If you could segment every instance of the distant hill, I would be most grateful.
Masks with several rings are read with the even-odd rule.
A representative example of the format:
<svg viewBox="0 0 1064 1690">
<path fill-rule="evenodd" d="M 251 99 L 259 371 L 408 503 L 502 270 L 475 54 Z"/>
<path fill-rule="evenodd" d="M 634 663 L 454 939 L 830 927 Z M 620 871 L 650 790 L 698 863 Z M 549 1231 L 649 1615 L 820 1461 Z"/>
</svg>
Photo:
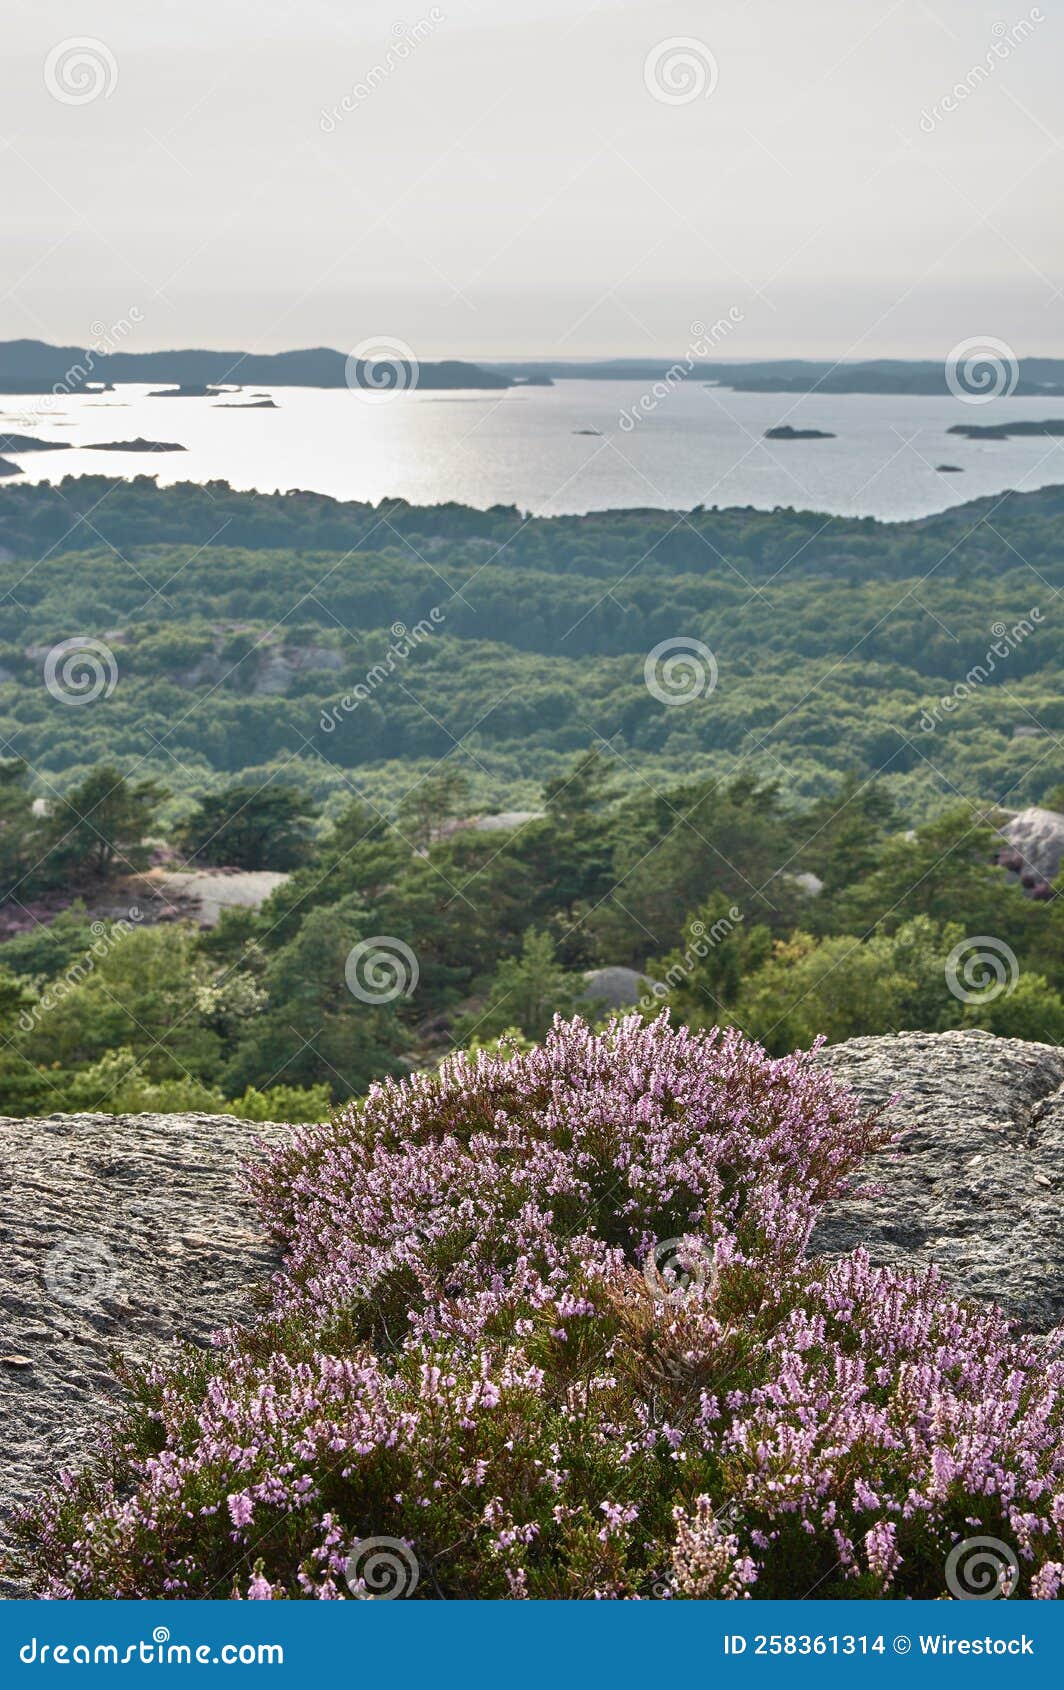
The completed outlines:
<svg viewBox="0 0 1064 1690">
<path fill-rule="evenodd" d="M 71 393 L 92 386 L 131 382 L 171 383 L 194 389 L 218 385 L 259 385 L 339 388 L 348 385 L 346 354 L 326 347 L 270 354 L 195 349 L 137 353 L 125 352 L 99 353 L 75 347 L 57 347 L 37 340 L 23 339 L 0 343 L 0 393 L 42 393 L 58 388 Z M 511 386 L 511 377 L 457 359 L 418 364 L 417 387 L 425 389 L 483 388 L 499 389 Z"/>
<path fill-rule="evenodd" d="M 859 363 L 786 359 L 749 362 L 714 362 L 684 357 L 673 359 L 618 359 L 598 361 L 488 363 L 485 368 L 517 381 L 572 380 L 694 380 L 746 392 L 851 394 L 855 393 L 948 396 L 944 360 L 878 360 Z M 1030 358 L 1018 361 L 1019 376 L 1013 390 L 1014 396 L 1043 398 L 1064 395 L 1064 359 Z"/>
<path fill-rule="evenodd" d="M 944 360 L 876 360 L 858 363 L 792 359 L 718 363 L 684 356 L 676 358 L 624 358 L 600 360 L 489 362 L 440 361 L 419 363 L 416 384 L 420 389 L 500 389 L 515 385 L 548 385 L 557 380 L 698 381 L 738 391 L 783 393 L 948 395 Z M 124 352 L 100 353 L 24 339 L 0 343 L 0 393 L 35 393 L 137 382 L 169 384 L 200 391 L 219 386 L 302 386 L 336 389 L 347 385 L 347 355 L 324 347 L 269 354 L 192 349 L 140 353 Z M 1019 360 L 1014 396 L 1043 398 L 1064 397 L 1064 359 L 1029 358 Z M 400 385 L 408 385 L 408 370 L 399 364 Z"/>
<path fill-rule="evenodd" d="M 58 385 L 69 391 L 126 382 L 171 384 L 201 391 L 220 386 L 301 386 L 335 388 L 347 385 L 347 355 L 324 346 L 271 354 L 193 349 L 146 352 L 98 352 L 73 346 L 54 346 L 34 338 L 0 342 L 0 393 L 47 393 Z M 472 363 L 454 360 L 418 364 L 418 386 L 426 388 L 474 387 L 497 389 L 519 384 L 550 385 L 552 377 L 585 379 L 656 378 L 670 368 L 670 360 L 621 360 L 580 363 Z M 704 376 L 710 369 L 708 365 L 696 372 Z M 757 371 L 778 367 L 757 365 Z"/>
</svg>

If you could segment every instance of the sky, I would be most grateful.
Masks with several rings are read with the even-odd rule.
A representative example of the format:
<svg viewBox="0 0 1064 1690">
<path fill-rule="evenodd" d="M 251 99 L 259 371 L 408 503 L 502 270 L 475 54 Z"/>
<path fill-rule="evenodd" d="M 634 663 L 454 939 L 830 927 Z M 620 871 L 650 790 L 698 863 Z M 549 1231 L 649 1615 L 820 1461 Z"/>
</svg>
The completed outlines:
<svg viewBox="0 0 1064 1690">
<path fill-rule="evenodd" d="M 1063 117 L 1057 96 L 1064 51 L 1064 0 L 721 0 L 713 5 L 556 0 L 167 0 L 6 0 L 0 88 L 0 337 L 142 350 L 191 345 L 258 350 L 400 342 L 421 358 L 679 356 L 697 339 L 697 325 L 722 324 L 711 350 L 718 357 L 940 357 L 964 337 L 999 337 L 1020 355 L 1064 355 Z"/>
</svg>

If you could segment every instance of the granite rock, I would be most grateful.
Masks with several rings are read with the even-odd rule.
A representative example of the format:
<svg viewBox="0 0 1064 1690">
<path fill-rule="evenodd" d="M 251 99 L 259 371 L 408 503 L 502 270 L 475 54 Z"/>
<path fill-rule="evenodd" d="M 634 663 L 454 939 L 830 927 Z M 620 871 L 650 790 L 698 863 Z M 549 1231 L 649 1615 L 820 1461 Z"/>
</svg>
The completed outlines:
<svg viewBox="0 0 1064 1690">
<path fill-rule="evenodd" d="M 1014 814 L 1001 831 L 1021 860 L 1017 873 L 1025 868 L 1046 881 L 1053 881 L 1059 872 L 1064 854 L 1064 815 L 1036 805 Z"/>
<path fill-rule="evenodd" d="M 1026 1328 L 1045 1331 L 1064 1319 L 1064 1050 L 1048 1045 L 1000 1038 L 975 1030 L 854 1039 L 825 1050 L 821 1058 L 872 1107 L 898 1096 L 887 1117 L 902 1133 L 900 1145 L 869 1162 L 869 1176 L 884 1188 L 880 1196 L 839 1201 L 828 1206 L 813 1236 L 812 1249 L 839 1253 L 863 1244 L 878 1263 L 936 1263 L 952 1291 L 997 1302 Z"/>
<path fill-rule="evenodd" d="M 121 1394 L 109 1363 L 113 1351 L 140 1360 L 159 1353 L 176 1338 L 206 1346 L 214 1331 L 248 1315 L 251 1289 L 265 1282 L 275 1263 L 252 1206 L 240 1190 L 239 1167 L 256 1153 L 256 1141 L 274 1139 L 292 1129 L 203 1114 L 175 1115 L 58 1115 L 36 1119 L 0 1118 L 0 1412 L 5 1435 L 0 1446 L 0 1566 L 7 1546 L 6 1517 L 12 1504 L 27 1500 L 63 1466 L 80 1466 L 93 1445 L 95 1427 L 112 1412 Z M 0 1576 L 0 1594 L 19 1594 L 16 1588 Z"/>
</svg>

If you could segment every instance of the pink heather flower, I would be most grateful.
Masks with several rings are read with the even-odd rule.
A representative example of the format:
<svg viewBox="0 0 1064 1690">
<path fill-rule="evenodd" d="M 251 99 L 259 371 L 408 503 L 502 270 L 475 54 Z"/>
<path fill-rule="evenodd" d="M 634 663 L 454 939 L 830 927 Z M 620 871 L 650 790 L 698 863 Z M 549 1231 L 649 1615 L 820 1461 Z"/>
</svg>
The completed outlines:
<svg viewBox="0 0 1064 1690">
<path fill-rule="evenodd" d="M 884 1585 L 888 1584 L 901 1560 L 896 1548 L 896 1526 L 893 1522 L 879 1521 L 866 1533 L 864 1542 L 869 1570 L 881 1580 Z"/>
<path fill-rule="evenodd" d="M 621 1535 L 625 1527 L 638 1519 L 639 1509 L 633 1505 L 621 1506 L 609 1501 L 602 1501 L 599 1506 L 607 1521 L 598 1534 L 601 1541 L 606 1542 L 610 1536 Z"/>
<path fill-rule="evenodd" d="M 251 1523 L 254 1512 L 254 1504 L 251 1498 L 245 1493 L 229 1495 L 227 1499 L 229 1512 L 233 1525 L 239 1529 Z"/>
<path fill-rule="evenodd" d="M 1064 1587 L 1064 1563 L 1055 1561 L 1045 1563 L 1031 1579 L 1030 1594 L 1034 1599 L 1055 1600 L 1059 1598 Z"/>
</svg>

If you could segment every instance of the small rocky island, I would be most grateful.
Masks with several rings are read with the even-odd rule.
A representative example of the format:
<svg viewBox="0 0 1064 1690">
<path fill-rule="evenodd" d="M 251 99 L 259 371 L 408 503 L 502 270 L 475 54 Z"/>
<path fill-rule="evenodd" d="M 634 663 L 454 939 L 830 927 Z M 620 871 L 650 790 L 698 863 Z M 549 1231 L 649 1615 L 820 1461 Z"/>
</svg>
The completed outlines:
<svg viewBox="0 0 1064 1690">
<path fill-rule="evenodd" d="M 1064 419 L 1048 419 L 1040 421 L 1027 421 L 1005 422 L 991 425 L 957 424 L 948 429 L 948 433 L 976 440 L 1003 440 L 1013 437 L 1064 437 Z"/>
<path fill-rule="evenodd" d="M 816 429 L 797 429 L 789 425 L 782 425 L 770 429 L 765 432 L 764 438 L 771 440 L 800 440 L 836 438 L 835 434 L 830 432 Z"/>
<path fill-rule="evenodd" d="M 149 393 L 147 397 L 219 397 L 232 390 L 219 387 L 196 383 L 188 383 L 176 387 L 157 390 Z"/>
<path fill-rule="evenodd" d="M 21 467 L 4 458 L 0 457 L 0 478 L 14 476 L 22 473 Z"/>
<path fill-rule="evenodd" d="M 152 441 L 139 437 L 134 440 L 100 443 L 84 446 L 85 450 L 134 453 L 169 452 L 182 452 L 187 449 L 183 444 Z"/>
</svg>

